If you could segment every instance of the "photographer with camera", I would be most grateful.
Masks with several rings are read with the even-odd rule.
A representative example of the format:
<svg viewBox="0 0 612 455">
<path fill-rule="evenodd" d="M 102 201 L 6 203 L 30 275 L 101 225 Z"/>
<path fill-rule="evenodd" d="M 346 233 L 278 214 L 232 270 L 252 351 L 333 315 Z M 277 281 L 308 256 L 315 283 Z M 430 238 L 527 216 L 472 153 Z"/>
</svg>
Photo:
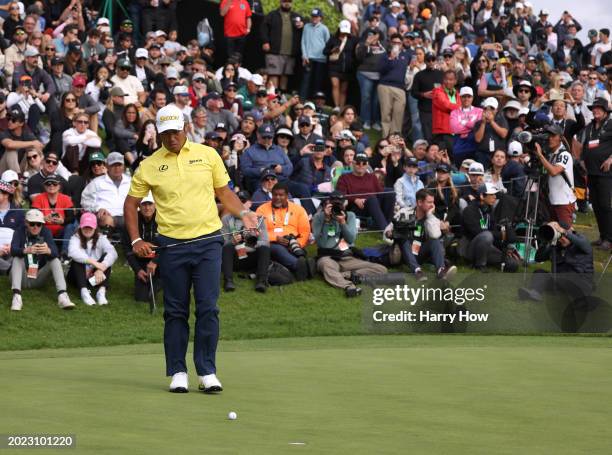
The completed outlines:
<svg viewBox="0 0 612 455">
<path fill-rule="evenodd" d="M 303 207 L 288 201 L 289 191 L 287 183 L 279 182 L 272 188 L 272 200 L 259 206 L 256 213 L 265 219 L 268 236 L 270 240 L 271 258 L 286 267 L 295 274 L 296 280 L 301 281 L 307 279 L 309 275 L 313 275 L 314 269 L 314 262 L 307 259 L 305 251 L 311 231 L 307 213 Z"/>
<path fill-rule="evenodd" d="M 449 232 L 450 226 L 448 222 L 439 220 L 435 215 L 435 197 L 429 189 L 420 189 L 416 194 L 416 208 L 412 209 L 402 209 L 395 214 L 392 222 L 385 230 L 383 237 L 400 244 L 403 259 L 410 268 L 418 282 L 426 281 L 427 277 L 420 267 L 427 261 L 434 263 L 438 279 L 449 280 L 456 272 L 456 266 L 446 267 L 445 262 L 445 253 L 442 238 L 443 232 Z"/>
<path fill-rule="evenodd" d="M 13 258 L 10 274 L 13 295 L 11 307 L 12 311 L 21 311 L 23 303 L 21 292 L 22 288 L 37 288 L 42 287 L 51 274 L 55 283 L 58 297 L 58 306 L 62 309 L 72 309 L 75 305 L 71 302 L 66 290 L 66 283 L 61 263 L 58 258 L 59 254 L 51 233 L 44 225 L 45 218 L 42 212 L 36 209 L 30 209 L 25 216 L 25 227 L 19 228 L 14 231 L 11 245 L 10 254 Z"/>
<path fill-rule="evenodd" d="M 539 269 L 534 272 L 529 287 L 521 288 L 518 291 L 519 298 L 537 301 L 541 301 L 543 292 L 556 286 L 557 290 L 574 299 L 589 295 L 593 289 L 593 276 L 594 272 L 592 247 L 584 236 L 575 232 L 565 223 L 550 222 L 539 228 L 538 239 L 542 243 L 535 256 L 535 262 L 551 261 L 551 272 Z M 562 277 L 555 276 L 562 273 Z"/>
<path fill-rule="evenodd" d="M 508 245 L 514 242 L 516 237 L 513 225 L 508 222 L 509 214 L 515 213 L 511 203 L 513 199 L 502 195 L 498 198 L 498 190 L 492 183 L 484 183 L 479 189 L 479 199 L 472 201 L 463 212 L 463 226 L 464 237 L 460 240 L 459 252 L 461 256 L 470 261 L 475 269 L 485 272 L 487 266 L 502 266 L 502 271 L 515 272 L 518 268 L 518 261 L 514 254 L 509 254 Z"/>
<path fill-rule="evenodd" d="M 387 268 L 380 264 L 370 262 L 354 257 L 351 247 L 357 238 L 357 227 L 355 213 L 345 210 L 346 201 L 342 193 L 335 191 L 330 194 L 329 198 L 322 202 L 323 209 L 314 214 L 312 231 L 318 248 L 317 255 L 317 268 L 323 275 L 326 282 L 337 288 L 344 289 L 345 295 L 350 298 L 361 294 L 361 290 L 349 277 L 387 274 Z"/>
<path fill-rule="evenodd" d="M 261 229 L 257 231 L 246 231 L 242 219 L 228 213 L 222 218 L 224 239 L 224 244 L 222 250 L 222 271 L 224 282 L 224 292 L 235 292 L 236 286 L 233 280 L 233 270 L 256 271 L 255 291 L 265 293 L 267 284 L 268 270 L 270 263 L 270 244 L 267 229 Z M 244 190 L 238 193 L 238 197 L 243 204 L 246 210 L 250 210 L 252 203 L 251 198 L 248 192 Z"/>
<path fill-rule="evenodd" d="M 489 166 L 491 155 L 497 150 L 505 150 L 506 141 L 509 131 L 508 123 L 503 113 L 498 112 L 499 103 L 495 97 L 490 97 L 485 99 L 482 105 L 483 109 L 482 119 L 476 122 L 474 126 L 474 135 L 475 141 L 478 145 L 475 155 L 475 159 L 484 166 Z"/>
<path fill-rule="evenodd" d="M 554 221 L 565 222 L 570 228 L 573 222 L 574 204 L 576 200 L 573 188 L 573 159 L 563 138 L 563 131 L 562 127 L 556 124 L 552 124 L 545 127 L 545 130 L 548 134 L 548 143 L 544 153 L 541 145 L 536 141 L 534 145 L 535 149 L 535 155 L 539 160 L 548 176 L 548 189 L 549 201 L 551 205 L 551 212 Z"/>
</svg>

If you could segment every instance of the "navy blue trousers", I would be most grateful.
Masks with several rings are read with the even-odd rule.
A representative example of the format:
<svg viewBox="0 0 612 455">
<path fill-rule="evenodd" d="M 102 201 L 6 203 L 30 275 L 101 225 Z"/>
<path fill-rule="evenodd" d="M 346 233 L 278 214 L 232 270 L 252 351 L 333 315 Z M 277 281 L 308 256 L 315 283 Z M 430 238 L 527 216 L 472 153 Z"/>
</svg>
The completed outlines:
<svg viewBox="0 0 612 455">
<path fill-rule="evenodd" d="M 194 288 L 195 312 L 195 327 L 193 356 L 197 374 L 201 376 L 216 373 L 215 358 L 219 334 L 219 323 L 217 301 L 220 291 L 220 277 L 222 257 L 222 237 L 216 237 L 160 250 L 159 264 L 164 296 L 164 343 L 166 362 L 166 374 L 170 376 L 178 372 L 188 372 L 185 359 L 189 340 L 189 324 L 188 324 L 191 288 Z M 159 245 L 164 246 L 181 241 L 160 235 L 158 236 Z M 219 235 L 219 230 L 204 237 Z"/>
</svg>

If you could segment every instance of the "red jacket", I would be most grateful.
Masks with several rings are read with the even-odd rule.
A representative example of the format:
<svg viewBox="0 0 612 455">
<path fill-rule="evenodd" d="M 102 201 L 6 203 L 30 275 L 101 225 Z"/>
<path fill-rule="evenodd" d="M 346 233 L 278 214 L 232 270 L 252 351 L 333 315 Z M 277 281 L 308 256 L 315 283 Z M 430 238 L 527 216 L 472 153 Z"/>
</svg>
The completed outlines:
<svg viewBox="0 0 612 455">
<path fill-rule="evenodd" d="M 432 94 L 432 134 L 452 134 L 450 126 L 450 115 L 451 111 L 460 107 L 461 107 L 458 90 L 456 90 L 456 103 L 451 102 L 443 86 L 433 89 Z"/>
<path fill-rule="evenodd" d="M 58 194 L 55 208 L 51 208 L 47 193 L 43 192 L 34 198 L 32 204 L 32 208 L 36 208 L 42 211 L 43 215 L 46 216 L 54 212 L 57 213 L 66 221 L 66 209 L 74 207 L 70 197 L 61 193 Z M 53 237 L 57 237 L 61 233 L 65 226 L 55 223 L 46 222 L 45 225 L 52 233 Z"/>
</svg>

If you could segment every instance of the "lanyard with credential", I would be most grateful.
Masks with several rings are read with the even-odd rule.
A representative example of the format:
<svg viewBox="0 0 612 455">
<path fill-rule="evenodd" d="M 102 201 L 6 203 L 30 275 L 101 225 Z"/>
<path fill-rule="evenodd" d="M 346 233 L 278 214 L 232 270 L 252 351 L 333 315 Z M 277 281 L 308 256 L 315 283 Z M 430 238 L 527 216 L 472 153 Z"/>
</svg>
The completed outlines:
<svg viewBox="0 0 612 455">
<path fill-rule="evenodd" d="M 284 218 L 284 224 L 282 225 L 286 226 L 289 224 L 290 214 L 288 207 L 287 206 L 287 211 Z M 274 210 L 272 207 L 272 221 L 275 226 L 276 224 L 276 219 Z"/>
</svg>

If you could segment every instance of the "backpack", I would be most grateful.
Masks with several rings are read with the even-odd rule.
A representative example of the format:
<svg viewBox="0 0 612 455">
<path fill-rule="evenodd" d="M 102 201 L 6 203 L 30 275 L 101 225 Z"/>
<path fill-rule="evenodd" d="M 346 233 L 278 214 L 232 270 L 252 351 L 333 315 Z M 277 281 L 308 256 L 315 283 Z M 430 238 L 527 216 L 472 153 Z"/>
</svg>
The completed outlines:
<svg viewBox="0 0 612 455">
<path fill-rule="evenodd" d="M 268 270 L 268 284 L 271 286 L 279 286 L 286 285 L 290 284 L 294 282 L 294 278 L 292 274 L 289 269 L 277 262 L 271 260 Z"/>
<path fill-rule="evenodd" d="M 197 28 L 197 37 L 198 43 L 200 47 L 207 45 L 209 43 L 214 41 L 214 36 L 212 27 L 211 27 L 207 18 L 204 18 L 198 23 Z"/>
</svg>

